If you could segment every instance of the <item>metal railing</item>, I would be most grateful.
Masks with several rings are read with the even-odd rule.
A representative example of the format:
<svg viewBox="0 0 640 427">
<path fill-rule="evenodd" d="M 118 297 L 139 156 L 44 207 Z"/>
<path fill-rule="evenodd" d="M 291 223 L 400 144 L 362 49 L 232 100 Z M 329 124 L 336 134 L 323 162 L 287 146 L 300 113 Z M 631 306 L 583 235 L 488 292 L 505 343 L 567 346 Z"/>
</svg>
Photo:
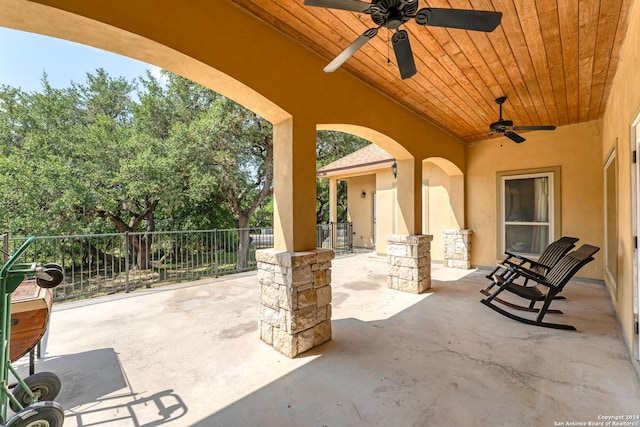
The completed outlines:
<svg viewBox="0 0 640 427">
<path fill-rule="evenodd" d="M 256 269 L 255 250 L 273 247 L 273 230 L 269 228 L 235 229 L 97 234 L 58 236 L 38 236 L 30 248 L 24 253 L 24 262 L 60 263 L 65 272 L 65 281 L 54 289 L 54 301 L 63 301 L 130 291 L 144 287 L 148 288 L 164 283 L 175 283 L 213 277 Z M 318 233 L 322 233 L 318 247 L 333 248 L 338 254 L 351 250 L 351 225 L 334 224 L 327 226 L 318 226 Z M 9 252 L 13 252 L 23 242 L 25 238 L 11 238 Z M 334 247 L 330 246 L 334 241 L 340 243 Z"/>
<path fill-rule="evenodd" d="M 321 224 L 316 226 L 316 246 L 319 248 L 333 248 L 337 255 L 344 253 L 353 253 L 353 228 L 352 223 L 348 222 L 346 223 L 337 223 Z"/>
</svg>

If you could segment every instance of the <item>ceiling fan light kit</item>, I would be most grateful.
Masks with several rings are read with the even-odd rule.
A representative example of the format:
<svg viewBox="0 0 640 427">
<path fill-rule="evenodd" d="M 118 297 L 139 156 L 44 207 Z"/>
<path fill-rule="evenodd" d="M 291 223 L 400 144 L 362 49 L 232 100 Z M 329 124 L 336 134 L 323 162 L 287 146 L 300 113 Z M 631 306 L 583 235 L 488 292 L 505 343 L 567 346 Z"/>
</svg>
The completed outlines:
<svg viewBox="0 0 640 427">
<path fill-rule="evenodd" d="M 502 12 L 438 8 L 425 8 L 418 10 L 418 0 L 374 0 L 370 3 L 357 0 L 303 0 L 306 6 L 322 7 L 368 14 L 377 27 L 368 29 L 345 49 L 324 68 L 324 72 L 334 72 L 357 51 L 377 35 L 379 29 L 383 27 L 396 31 L 392 37 L 392 43 L 401 78 L 406 79 L 415 75 L 417 71 L 407 31 L 398 28 L 413 18 L 418 25 L 488 32 L 492 32 L 500 24 L 502 17 Z"/>
</svg>

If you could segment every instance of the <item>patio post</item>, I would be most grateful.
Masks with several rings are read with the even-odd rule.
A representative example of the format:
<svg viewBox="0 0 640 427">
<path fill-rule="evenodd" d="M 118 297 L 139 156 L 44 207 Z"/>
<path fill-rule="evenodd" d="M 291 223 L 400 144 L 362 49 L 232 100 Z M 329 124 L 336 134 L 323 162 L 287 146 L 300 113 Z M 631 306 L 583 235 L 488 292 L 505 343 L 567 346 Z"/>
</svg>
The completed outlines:
<svg viewBox="0 0 640 427">
<path fill-rule="evenodd" d="M 331 260 L 335 257 L 332 249 L 316 249 L 316 153 L 316 125 L 303 117 L 289 118 L 274 124 L 274 248 L 256 251 L 259 288 L 259 338 L 287 356 L 292 358 L 331 339 Z"/>
<path fill-rule="evenodd" d="M 422 161 L 418 159 L 397 160 L 397 198 L 396 202 L 398 207 L 397 234 L 387 236 L 388 284 L 389 288 L 412 293 L 422 293 L 431 287 L 430 269 L 431 265 L 430 246 L 434 236 L 421 234 L 422 230 Z"/>
<path fill-rule="evenodd" d="M 285 355 L 292 358 L 331 339 L 332 335 L 331 322 L 331 260 L 335 257 L 332 249 L 320 249 L 304 252 L 283 252 L 273 249 L 268 249 L 255 252 L 258 263 L 258 276 L 260 298 L 259 313 L 259 338 Z"/>
<path fill-rule="evenodd" d="M 433 236 L 429 235 L 388 235 L 387 240 L 388 276 L 387 281 L 389 288 L 406 292 L 419 294 L 427 290 L 431 287 L 431 283 L 430 266 L 431 262 L 430 251 L 430 246 Z"/>
<path fill-rule="evenodd" d="M 397 212 L 398 212 L 396 233 L 404 235 L 418 235 L 422 233 L 422 160 L 411 158 L 397 161 L 397 175 L 396 179 L 397 183 Z"/>
<path fill-rule="evenodd" d="M 291 117 L 273 125 L 274 171 L 274 248 L 284 251 L 305 251 L 314 249 L 316 245 L 316 236 L 315 232 L 316 222 L 316 131 L 315 124 L 297 117 L 295 121 Z"/>
<path fill-rule="evenodd" d="M 472 231 L 468 229 L 443 229 L 444 243 L 444 258 L 443 265 L 446 267 L 461 269 L 471 269 L 471 237 Z"/>
<path fill-rule="evenodd" d="M 331 240 L 331 247 L 336 249 L 337 243 L 337 235 L 335 225 L 338 221 L 337 216 L 337 178 L 329 178 L 329 203 L 330 207 L 329 214 L 330 212 L 330 217 L 329 221 L 332 227 Z"/>
</svg>

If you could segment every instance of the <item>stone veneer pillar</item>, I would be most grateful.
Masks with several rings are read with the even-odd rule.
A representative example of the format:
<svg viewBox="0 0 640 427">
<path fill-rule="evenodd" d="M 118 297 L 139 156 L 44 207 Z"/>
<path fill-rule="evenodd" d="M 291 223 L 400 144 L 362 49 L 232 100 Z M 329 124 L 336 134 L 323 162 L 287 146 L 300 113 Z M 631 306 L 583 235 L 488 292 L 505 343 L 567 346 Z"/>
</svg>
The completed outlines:
<svg viewBox="0 0 640 427">
<path fill-rule="evenodd" d="M 462 269 L 471 269 L 471 237 L 472 231 L 468 229 L 443 229 L 444 247 L 444 266 L 447 267 Z"/>
<path fill-rule="evenodd" d="M 332 335 L 331 324 L 331 261 L 334 257 L 334 251 L 330 249 L 318 249 L 306 252 L 285 252 L 272 249 L 256 251 L 260 301 L 259 302 L 259 327 L 260 339 L 287 356 L 292 358 L 331 339 Z"/>
<path fill-rule="evenodd" d="M 421 293 L 429 289 L 431 285 L 430 266 L 431 261 L 430 252 L 430 243 L 434 237 L 430 235 L 388 235 L 387 240 L 388 276 L 388 287 L 394 289 L 412 293 Z"/>
</svg>

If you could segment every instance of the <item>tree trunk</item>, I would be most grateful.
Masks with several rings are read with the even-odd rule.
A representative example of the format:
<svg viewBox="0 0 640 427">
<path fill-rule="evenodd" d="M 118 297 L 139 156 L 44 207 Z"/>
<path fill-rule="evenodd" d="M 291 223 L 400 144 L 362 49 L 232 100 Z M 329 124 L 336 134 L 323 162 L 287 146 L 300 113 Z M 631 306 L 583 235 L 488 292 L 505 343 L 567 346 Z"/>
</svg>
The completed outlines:
<svg viewBox="0 0 640 427">
<path fill-rule="evenodd" d="M 249 256 L 250 252 L 251 238 L 249 232 L 249 217 L 246 215 L 240 215 L 238 222 L 239 229 L 238 252 L 236 267 L 237 272 L 247 271 L 249 267 Z"/>
<path fill-rule="evenodd" d="M 137 264 L 138 268 L 142 270 L 146 270 L 150 268 L 150 264 L 149 253 L 151 249 L 151 244 L 153 239 L 152 234 L 155 230 L 155 218 L 153 210 L 149 210 L 145 217 L 146 221 L 146 229 L 147 233 L 141 237 L 140 242 L 140 246 L 138 251 Z"/>
<path fill-rule="evenodd" d="M 137 265 L 138 269 L 143 270 L 147 270 L 150 266 L 149 253 L 149 249 L 150 243 L 148 237 L 146 235 L 139 239 L 139 246 L 137 252 Z"/>
<path fill-rule="evenodd" d="M 159 200 L 150 201 L 146 197 L 145 204 L 146 208 L 142 214 L 132 213 L 128 226 L 120 216 L 109 211 L 99 210 L 92 212 L 97 216 L 111 221 L 120 232 L 134 232 L 139 229 L 141 222 L 146 219 L 147 221 L 147 232 L 153 232 L 155 228 L 154 212 L 158 205 Z M 146 234 L 140 238 L 138 235 L 129 234 L 130 259 L 136 259 L 136 265 L 139 270 L 147 270 L 149 267 L 149 255 L 151 242 L 150 239 L 151 234 Z"/>
<path fill-rule="evenodd" d="M 137 269 L 142 270 L 147 270 L 149 267 L 149 244 L 147 236 L 143 236 L 131 234 L 129 234 L 129 239 L 131 250 L 132 259 L 136 259 L 136 265 Z"/>
</svg>

